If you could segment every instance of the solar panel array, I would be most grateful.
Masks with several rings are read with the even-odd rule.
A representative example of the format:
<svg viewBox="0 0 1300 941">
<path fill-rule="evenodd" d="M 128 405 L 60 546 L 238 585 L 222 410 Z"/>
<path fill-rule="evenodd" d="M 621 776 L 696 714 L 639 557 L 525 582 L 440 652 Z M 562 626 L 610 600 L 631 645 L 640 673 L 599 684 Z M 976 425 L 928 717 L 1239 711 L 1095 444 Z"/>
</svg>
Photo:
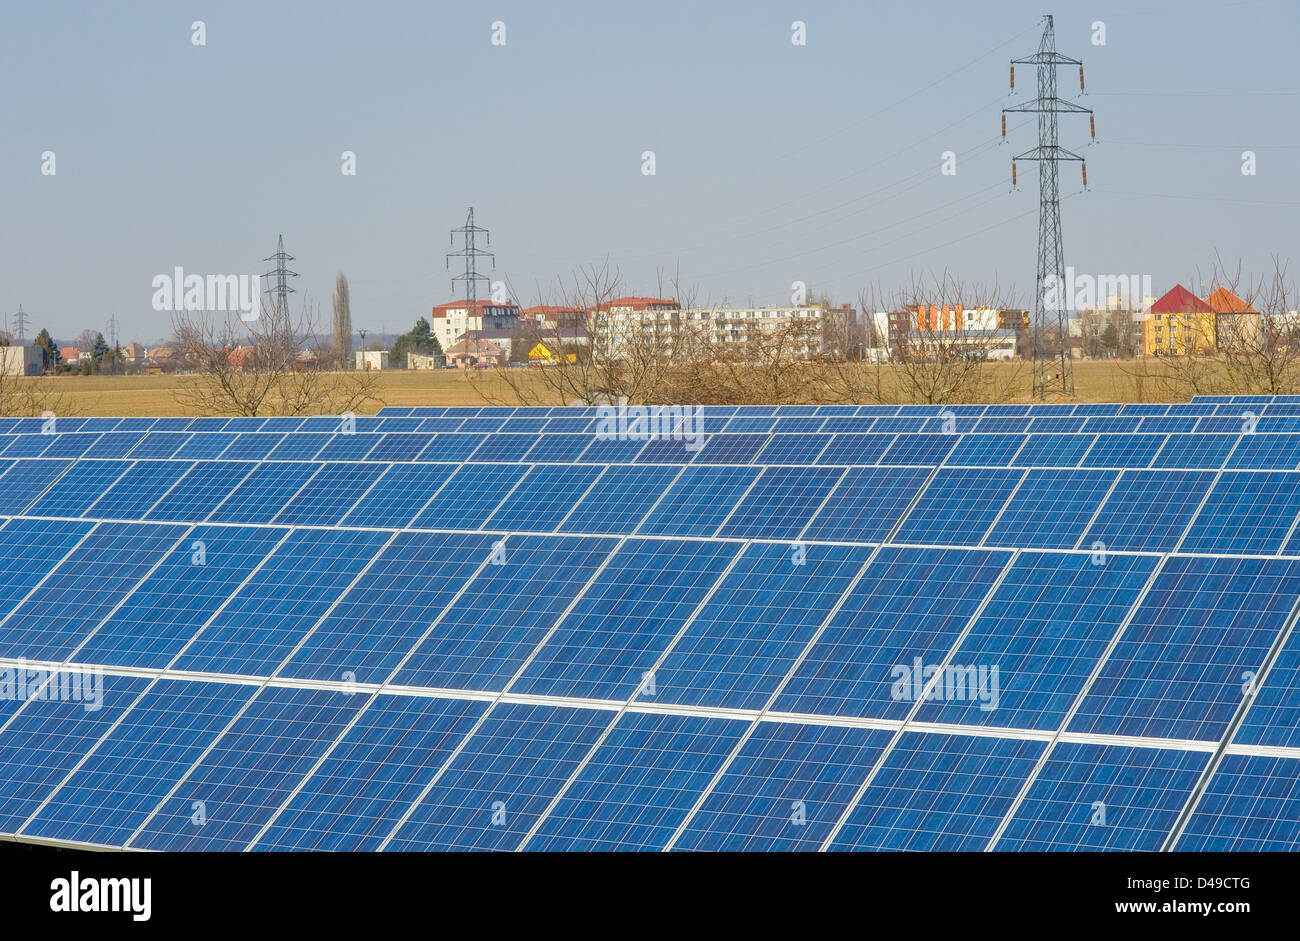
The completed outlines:
<svg viewBox="0 0 1300 941">
<path fill-rule="evenodd" d="M 0 833 L 27 841 L 151 850 L 789 850 L 1300 849 L 1300 536 L 1300 398 L 1231 397 L 1175 405 L 809 406 L 707 408 L 668 437 L 611 433 L 595 408 L 387 408 L 376 417 L 0 419 Z"/>
</svg>

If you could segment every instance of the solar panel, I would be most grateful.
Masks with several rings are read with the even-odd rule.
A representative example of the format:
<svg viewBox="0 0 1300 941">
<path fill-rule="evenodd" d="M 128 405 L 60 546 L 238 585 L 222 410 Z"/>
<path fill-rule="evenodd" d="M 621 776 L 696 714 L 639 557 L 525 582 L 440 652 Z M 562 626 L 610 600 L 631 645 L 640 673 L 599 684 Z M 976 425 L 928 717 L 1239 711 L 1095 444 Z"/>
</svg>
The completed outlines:
<svg viewBox="0 0 1300 941">
<path fill-rule="evenodd" d="M 1300 473 L 1286 414 L 1245 434 L 1240 412 L 1267 413 L 1274 399 L 1189 406 L 709 406 L 705 438 L 597 435 L 594 409 L 435 408 L 390 410 L 344 434 L 336 417 L 64 421 L 49 435 L 38 420 L 0 422 L 0 688 L 35 665 L 49 696 L 0 696 L 0 833 L 27 839 L 141 849 L 1119 850 L 1294 849 L 1300 670 Z M 95 708 L 59 697 L 86 670 Z"/>
</svg>

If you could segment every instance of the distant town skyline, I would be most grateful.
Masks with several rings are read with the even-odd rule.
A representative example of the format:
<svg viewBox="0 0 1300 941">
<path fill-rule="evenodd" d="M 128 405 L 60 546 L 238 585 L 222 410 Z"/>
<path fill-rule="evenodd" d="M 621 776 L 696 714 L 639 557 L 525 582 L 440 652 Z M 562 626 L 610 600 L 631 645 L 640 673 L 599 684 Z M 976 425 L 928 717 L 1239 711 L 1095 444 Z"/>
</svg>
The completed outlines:
<svg viewBox="0 0 1300 941">
<path fill-rule="evenodd" d="M 64 342 L 117 316 L 121 341 L 166 338 L 171 324 L 151 303 L 153 278 L 176 269 L 229 276 L 265 274 L 279 234 L 295 258 L 295 290 L 316 304 L 326 333 L 336 273 L 349 277 L 354 329 L 397 334 L 454 296 L 442 257 L 469 204 L 492 235 L 496 271 L 522 305 L 560 301 L 559 278 L 606 256 L 622 270 L 624 294 L 655 295 L 677 277 L 706 303 L 789 305 L 793 281 L 846 302 L 871 285 L 890 292 L 931 271 L 1013 292 L 1016 303 L 1032 309 L 1038 196 L 1034 164 L 1019 164 L 1019 190 L 1011 192 L 1010 158 L 1037 143 L 1032 116 L 1009 116 L 1007 142 L 1000 140 L 1000 109 L 1033 96 L 1033 69 L 1018 67 L 1016 97 L 1007 90 L 1007 62 L 1035 51 L 1043 12 L 1055 15 L 1058 49 L 1084 61 L 1099 143 L 1089 147 L 1087 121 L 1061 116 L 1061 143 L 1088 158 L 1088 193 L 1070 165 L 1061 169 L 1066 264 L 1093 275 L 1149 276 L 1158 295 L 1180 282 L 1200 294 L 1216 256 L 1263 274 L 1273 254 L 1294 257 L 1300 134 L 1290 116 L 1300 95 L 1300 66 L 1292 54 L 1300 13 L 1289 0 L 1197 2 L 1165 11 L 1014 1 L 999 3 L 728 3 L 617 8 L 591 3 L 469 5 L 230 3 L 207 11 L 146 2 L 124 11 L 80 3 L 10 7 L 0 14 L 0 53 L 7 65 L 6 146 L 0 150 L 4 221 L 0 228 L 0 311 L 7 323 L 22 304 L 31 338 L 43 327 Z M 1060 70 L 1061 95 L 1077 96 L 1077 75 Z M 945 151 L 954 155 L 956 174 L 941 173 Z"/>
</svg>

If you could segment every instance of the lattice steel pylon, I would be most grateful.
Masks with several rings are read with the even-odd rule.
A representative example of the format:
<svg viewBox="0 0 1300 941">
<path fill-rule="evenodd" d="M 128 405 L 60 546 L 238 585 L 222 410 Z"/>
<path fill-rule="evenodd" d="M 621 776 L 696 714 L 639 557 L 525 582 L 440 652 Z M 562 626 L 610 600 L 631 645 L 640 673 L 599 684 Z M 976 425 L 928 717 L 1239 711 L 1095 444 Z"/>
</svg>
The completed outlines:
<svg viewBox="0 0 1300 941">
<path fill-rule="evenodd" d="M 287 268 L 287 263 L 297 259 L 285 252 L 282 234 L 278 240 L 278 252 L 263 260 L 274 262 L 276 267 L 262 276 L 272 279 L 272 286 L 262 293 L 273 296 L 272 315 L 275 319 L 274 325 L 277 331 L 287 330 L 290 318 L 287 305 L 288 301 L 287 294 L 296 292 L 288 284 L 288 278 L 300 276 Z"/>
<path fill-rule="evenodd" d="M 463 239 L 463 248 L 446 254 L 446 266 L 449 271 L 450 258 L 462 256 L 465 260 L 465 273 L 452 277 L 452 292 L 454 296 L 456 281 L 466 282 L 466 294 L 468 318 L 472 321 L 476 314 L 475 306 L 477 301 L 477 284 L 481 281 L 490 283 L 490 278 L 477 272 L 476 261 L 481 257 L 491 258 L 493 267 L 495 267 L 495 255 L 476 247 L 476 236 L 481 233 L 485 236 L 486 242 L 490 246 L 490 231 L 474 224 L 474 208 L 469 206 L 466 223 L 462 227 L 451 230 L 451 243 L 454 248 L 456 234 L 461 234 Z"/>
<path fill-rule="evenodd" d="M 1041 400 L 1052 394 L 1073 396 L 1074 390 L 1067 293 L 1072 287 L 1065 284 L 1065 277 L 1058 182 L 1058 161 L 1077 161 L 1082 164 L 1083 186 L 1088 186 L 1084 158 L 1059 146 L 1057 116 L 1059 112 L 1092 114 L 1092 110 L 1057 98 L 1057 65 L 1077 65 L 1079 69 L 1081 92 L 1083 88 L 1083 66 L 1081 61 L 1058 53 L 1055 47 L 1053 15 L 1046 15 L 1039 49 L 1033 56 L 1011 60 L 1011 87 L 1014 91 L 1014 65 L 1031 63 L 1037 67 L 1037 97 L 1031 102 L 1003 109 L 1002 132 L 1006 136 L 1006 112 L 1033 112 L 1038 114 L 1039 143 L 1038 147 L 1012 158 L 1012 183 L 1016 180 L 1016 160 L 1033 160 L 1039 163 L 1040 208 L 1035 312 L 1032 333 L 1034 364 L 1033 393 Z M 1090 117 L 1091 134 L 1095 140 L 1095 120 Z"/>
</svg>

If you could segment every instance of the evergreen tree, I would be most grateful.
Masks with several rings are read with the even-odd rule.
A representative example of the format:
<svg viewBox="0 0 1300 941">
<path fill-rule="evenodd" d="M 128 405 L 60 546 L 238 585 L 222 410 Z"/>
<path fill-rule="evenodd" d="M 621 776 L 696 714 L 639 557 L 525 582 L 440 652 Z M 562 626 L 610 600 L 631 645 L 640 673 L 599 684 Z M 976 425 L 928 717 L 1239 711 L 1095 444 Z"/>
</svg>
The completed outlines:
<svg viewBox="0 0 1300 941">
<path fill-rule="evenodd" d="M 42 329 L 34 341 L 35 345 L 42 349 L 43 369 L 48 372 L 57 369 L 61 361 L 61 355 L 56 342 L 51 336 L 47 329 Z"/>
</svg>

